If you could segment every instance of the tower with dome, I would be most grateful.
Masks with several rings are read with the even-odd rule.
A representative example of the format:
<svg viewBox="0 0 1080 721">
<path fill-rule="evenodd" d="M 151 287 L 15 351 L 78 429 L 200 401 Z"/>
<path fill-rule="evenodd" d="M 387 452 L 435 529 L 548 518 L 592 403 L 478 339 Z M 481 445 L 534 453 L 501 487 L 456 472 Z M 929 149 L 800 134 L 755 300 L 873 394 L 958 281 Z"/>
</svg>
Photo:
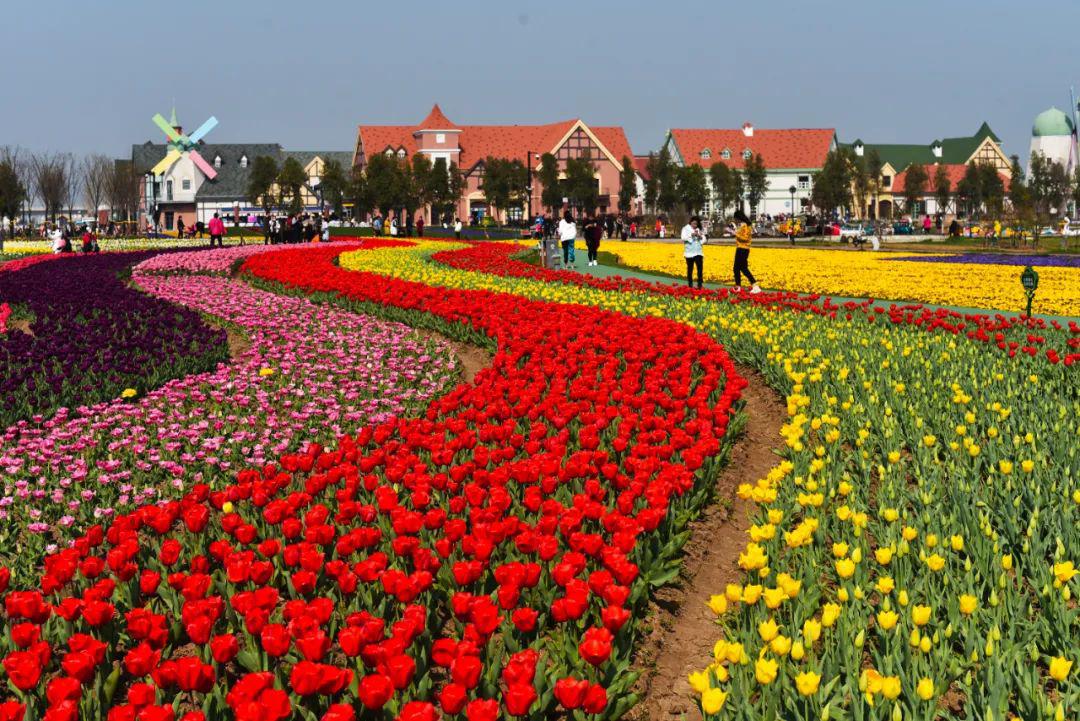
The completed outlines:
<svg viewBox="0 0 1080 721">
<path fill-rule="evenodd" d="M 1072 115 L 1052 106 L 1038 115 L 1035 119 L 1032 129 L 1032 136 L 1030 148 L 1031 155 L 1040 152 L 1049 159 L 1062 164 L 1071 177 L 1078 164 L 1078 155 L 1076 121 Z"/>
</svg>

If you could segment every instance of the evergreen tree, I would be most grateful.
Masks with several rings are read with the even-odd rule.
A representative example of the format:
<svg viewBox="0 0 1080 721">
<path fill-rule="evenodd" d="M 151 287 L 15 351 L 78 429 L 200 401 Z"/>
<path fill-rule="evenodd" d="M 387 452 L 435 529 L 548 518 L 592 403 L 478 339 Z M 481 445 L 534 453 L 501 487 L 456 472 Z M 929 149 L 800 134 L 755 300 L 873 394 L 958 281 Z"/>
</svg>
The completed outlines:
<svg viewBox="0 0 1080 721">
<path fill-rule="evenodd" d="M 646 176 L 644 180 L 644 202 L 647 209 L 654 213 L 657 211 L 657 207 L 659 192 L 659 185 L 660 163 L 659 156 L 650 151 L 646 165 Z"/>
<path fill-rule="evenodd" d="M 521 161 L 516 159 L 510 160 L 489 156 L 484 162 L 484 175 L 481 186 L 487 202 L 499 211 L 507 212 L 511 207 L 520 207 L 524 200 L 524 189 L 527 184 L 528 170 Z"/>
<path fill-rule="evenodd" d="M 265 215 L 269 215 L 271 209 L 277 205 L 274 191 L 277 181 L 279 171 L 276 161 L 270 156 L 260 155 L 253 160 L 249 177 L 247 191 L 247 198 L 249 202 L 262 208 Z"/>
<path fill-rule="evenodd" d="M 14 234 L 14 225 L 16 217 L 19 213 L 26 195 L 26 190 L 20 178 L 16 164 L 15 152 L 4 149 L 0 158 L 0 218 L 7 218 L 9 225 L 8 229 L 0 228 L 0 251 L 2 251 L 5 229 L 12 237 Z"/>
<path fill-rule="evenodd" d="M 619 175 L 620 185 L 618 197 L 618 208 L 621 214 L 627 214 L 632 210 L 633 200 L 637 191 L 637 174 L 632 159 L 625 155 L 622 160 L 622 168 Z"/>
<path fill-rule="evenodd" d="M 906 171 L 902 191 L 905 201 L 906 212 L 911 216 L 914 223 L 918 201 L 925 196 L 927 184 L 929 180 L 928 173 L 923 165 L 917 163 L 909 166 Z"/>
<path fill-rule="evenodd" d="M 946 213 L 948 208 L 952 192 L 951 182 L 947 170 L 944 166 L 939 164 L 936 168 L 933 180 L 934 194 L 938 212 L 942 214 Z"/>
<path fill-rule="evenodd" d="M 702 209 L 708 199 L 708 192 L 704 168 L 695 164 L 691 164 L 678 169 L 676 176 L 677 180 L 678 195 L 683 206 L 688 214 L 692 214 Z"/>
<path fill-rule="evenodd" d="M 829 152 L 826 157 L 822 169 L 814 174 L 811 195 L 811 202 L 822 214 L 823 220 L 832 217 L 837 210 L 850 207 L 853 197 L 852 169 L 854 162 L 845 150 L 839 148 Z"/>
<path fill-rule="evenodd" d="M 591 214 L 597 206 L 599 197 L 599 189 L 594 167 L 588 153 L 579 158 L 570 158 L 566 160 L 565 169 L 565 179 L 563 187 L 571 205 L 582 212 Z"/>
<path fill-rule="evenodd" d="M 760 154 L 752 154 L 750 158 L 746 160 L 744 167 L 743 174 L 746 195 L 752 212 L 756 213 L 758 205 L 765 194 L 769 186 L 766 169 L 763 158 Z"/>
<path fill-rule="evenodd" d="M 540 167 L 536 174 L 536 180 L 541 184 L 541 204 L 554 213 L 562 206 L 562 199 L 564 195 L 559 176 L 559 169 L 558 160 L 551 152 L 542 154 L 540 161 Z"/>
<path fill-rule="evenodd" d="M 657 181 L 657 205 L 660 210 L 669 213 L 676 208 L 680 200 L 678 186 L 677 170 L 670 156 L 666 146 L 660 150 L 657 160 L 657 172 L 655 176 Z"/>
<path fill-rule="evenodd" d="M 323 168 L 319 187 L 323 201 L 331 208 L 332 212 L 340 216 L 343 210 L 344 199 L 348 182 L 348 178 L 342 164 L 334 159 L 326 162 Z"/>
<path fill-rule="evenodd" d="M 741 178 L 737 170 L 731 168 L 721 161 L 717 161 L 709 168 L 709 176 L 714 202 L 714 214 L 722 221 L 725 217 L 727 209 L 735 200 L 741 196 Z"/>
<path fill-rule="evenodd" d="M 291 214 L 300 214 L 303 210 L 303 201 L 302 190 L 307 180 L 307 176 L 302 166 L 296 158 L 288 157 L 283 163 L 277 177 L 277 183 L 282 203 L 286 205 L 287 212 Z"/>
</svg>

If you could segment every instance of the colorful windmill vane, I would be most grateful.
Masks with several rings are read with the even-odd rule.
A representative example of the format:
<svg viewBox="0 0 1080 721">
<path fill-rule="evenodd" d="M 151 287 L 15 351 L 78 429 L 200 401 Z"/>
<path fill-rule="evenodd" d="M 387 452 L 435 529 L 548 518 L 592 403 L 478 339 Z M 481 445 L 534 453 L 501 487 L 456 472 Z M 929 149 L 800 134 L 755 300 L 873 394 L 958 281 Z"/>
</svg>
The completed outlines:
<svg viewBox="0 0 1080 721">
<path fill-rule="evenodd" d="M 185 155 L 191 159 L 209 179 L 216 178 L 217 172 L 195 149 L 199 141 L 218 124 L 216 117 L 211 116 L 195 131 L 189 135 L 184 135 L 176 130 L 175 110 L 173 112 L 173 119 L 171 124 L 159 113 L 154 115 L 152 120 L 167 136 L 169 150 L 165 156 L 151 171 L 153 175 L 160 175 L 179 159 Z"/>
</svg>

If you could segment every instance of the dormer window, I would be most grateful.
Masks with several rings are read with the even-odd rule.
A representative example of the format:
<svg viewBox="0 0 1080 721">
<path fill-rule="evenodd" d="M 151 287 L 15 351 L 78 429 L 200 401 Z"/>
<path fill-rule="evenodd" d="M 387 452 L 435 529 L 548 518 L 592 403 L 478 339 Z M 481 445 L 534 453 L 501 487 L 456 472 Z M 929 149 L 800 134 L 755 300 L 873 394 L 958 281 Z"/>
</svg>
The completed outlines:
<svg viewBox="0 0 1080 721">
<path fill-rule="evenodd" d="M 245 169 L 248 165 L 248 159 L 246 155 L 243 155 L 240 160 L 240 167 Z"/>
<path fill-rule="evenodd" d="M 215 168 L 220 168 L 222 164 L 222 160 L 220 156 L 218 155 L 219 156 L 215 156 L 213 163 Z"/>
<path fill-rule="evenodd" d="M 403 159 L 406 157 L 406 153 L 404 149 L 402 148 L 403 149 L 399 149 L 397 154 L 399 159 Z"/>
<path fill-rule="evenodd" d="M 725 148 L 721 153 L 721 158 L 726 160 L 731 158 L 731 152 L 729 149 Z"/>
<path fill-rule="evenodd" d="M 751 150 L 747 148 L 742 152 L 742 156 L 744 160 L 749 160 L 752 156 L 753 154 Z"/>
<path fill-rule="evenodd" d="M 393 157 L 394 153 L 394 151 L 390 148 L 389 148 L 385 151 L 385 155 L 388 157 Z"/>
<path fill-rule="evenodd" d="M 437 144 L 441 144 L 445 143 L 445 134 L 443 133 L 436 133 L 435 139 Z"/>
<path fill-rule="evenodd" d="M 706 160 L 710 159 L 712 156 L 711 150 L 708 148 L 704 148 L 699 154 L 701 159 Z"/>
</svg>

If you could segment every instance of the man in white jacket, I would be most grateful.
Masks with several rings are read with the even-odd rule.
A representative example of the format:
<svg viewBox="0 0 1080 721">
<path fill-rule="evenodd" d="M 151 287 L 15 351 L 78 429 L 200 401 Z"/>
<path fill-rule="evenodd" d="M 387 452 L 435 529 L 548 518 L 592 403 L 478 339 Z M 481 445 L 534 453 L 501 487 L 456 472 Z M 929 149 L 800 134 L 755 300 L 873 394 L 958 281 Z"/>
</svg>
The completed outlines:
<svg viewBox="0 0 1080 721">
<path fill-rule="evenodd" d="M 703 245 L 706 237 L 700 226 L 700 217 L 692 216 L 687 224 L 682 228 L 681 237 L 684 247 L 684 256 L 686 263 L 687 282 L 689 287 L 693 287 L 693 268 L 697 268 L 697 287 L 702 289 L 703 281 Z"/>
</svg>

